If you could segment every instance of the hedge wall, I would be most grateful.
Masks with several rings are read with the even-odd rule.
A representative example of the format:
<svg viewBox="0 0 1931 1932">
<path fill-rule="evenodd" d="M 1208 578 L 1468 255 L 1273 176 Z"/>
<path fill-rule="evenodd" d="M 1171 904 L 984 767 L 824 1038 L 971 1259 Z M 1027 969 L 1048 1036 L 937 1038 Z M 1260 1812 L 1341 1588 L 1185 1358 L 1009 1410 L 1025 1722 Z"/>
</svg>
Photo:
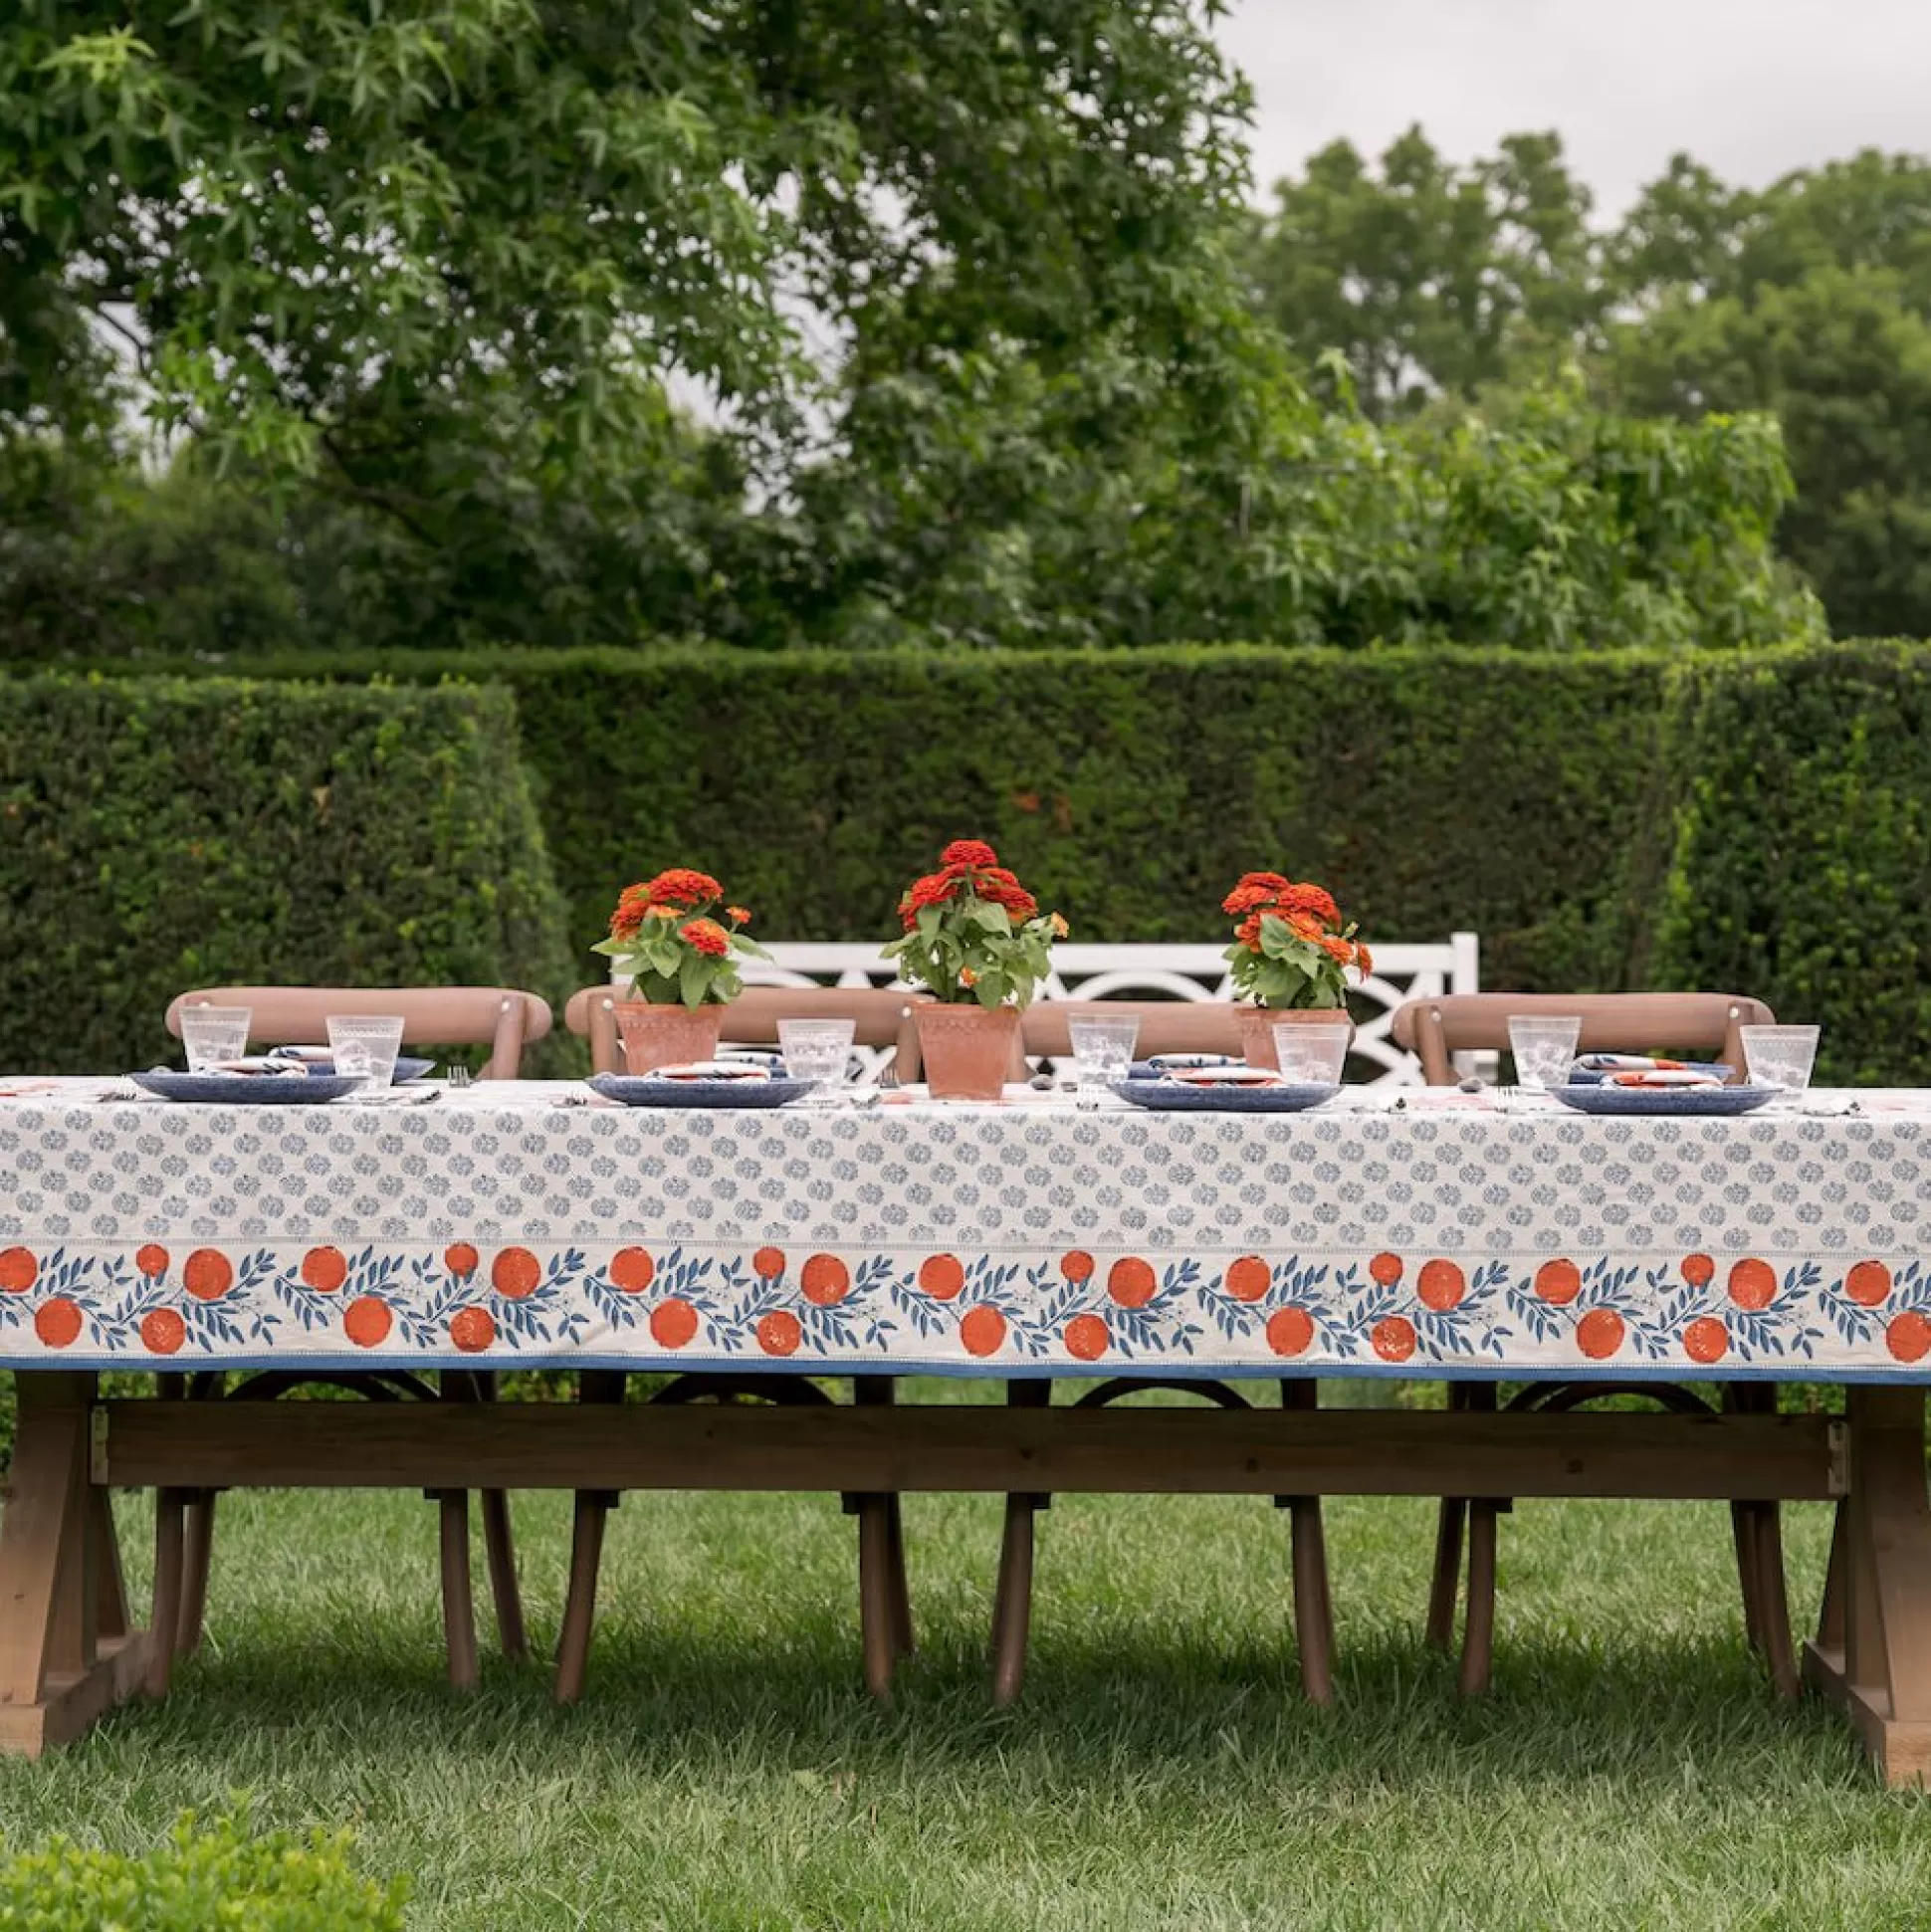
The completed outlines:
<svg viewBox="0 0 1931 1932">
<path fill-rule="evenodd" d="M 617 888 L 667 863 L 697 863 L 719 874 L 768 937 L 854 940 L 885 937 L 901 887 L 951 836 L 985 835 L 1086 941 L 1219 939 L 1218 901 L 1241 870 L 1267 862 L 1328 881 L 1372 937 L 1424 941 L 1470 925 L 1482 933 L 1485 979 L 1494 984 L 1620 984 L 1631 940 L 1626 828 L 1644 809 L 1669 654 L 1536 657 L 1460 650 L 1299 651 L 1259 647 L 1174 647 L 1124 652 L 765 655 L 682 649 L 313 657 L 252 669 L 299 675 L 485 678 L 513 689 L 584 977 L 603 964 L 582 950 L 603 931 Z"/>
<path fill-rule="evenodd" d="M 1686 667 L 1679 678 L 1663 748 L 1672 802 L 1664 820 L 1671 843 L 1667 894 L 1647 972 L 1654 981 L 1760 989 L 1784 1018 L 1822 1024 L 1820 1075 L 1832 1081 L 1931 1085 L 1931 647 L 1915 643 L 1858 642 Z"/>
<path fill-rule="evenodd" d="M 1486 985 L 1551 989 L 1685 984 L 1759 992 L 1785 1014 L 1824 1022 L 1825 1077 L 1931 1080 L 1925 961 L 1931 948 L 1929 647 L 1860 643 L 1709 657 L 1634 652 L 1539 657 L 1460 650 L 1316 651 L 1176 647 L 1126 653 L 760 655 L 682 649 L 309 659 L 252 667 L 264 675 L 487 680 L 510 689 L 566 908 L 556 932 L 577 981 L 602 975 L 588 951 L 621 884 L 668 863 L 696 863 L 720 874 L 771 938 L 869 939 L 885 934 L 900 886 L 952 835 L 987 835 L 1086 941 L 1217 939 L 1217 902 L 1237 872 L 1263 862 L 1330 882 L 1373 939 L 1427 940 L 1464 926 L 1481 933 Z M 501 704 L 461 688 L 386 697 L 391 706 Z"/>
<path fill-rule="evenodd" d="M 88 680 L 49 675 L 0 682 L 0 1066 L 11 1071 L 95 1070 L 146 1065 L 170 1050 L 161 1017 L 172 994 L 197 984 L 285 979 L 295 983 L 502 982 L 553 993 L 574 973 L 561 951 L 564 921 L 521 755 L 514 705 L 506 692 L 481 689 L 391 690 L 212 679 Z"/>
</svg>

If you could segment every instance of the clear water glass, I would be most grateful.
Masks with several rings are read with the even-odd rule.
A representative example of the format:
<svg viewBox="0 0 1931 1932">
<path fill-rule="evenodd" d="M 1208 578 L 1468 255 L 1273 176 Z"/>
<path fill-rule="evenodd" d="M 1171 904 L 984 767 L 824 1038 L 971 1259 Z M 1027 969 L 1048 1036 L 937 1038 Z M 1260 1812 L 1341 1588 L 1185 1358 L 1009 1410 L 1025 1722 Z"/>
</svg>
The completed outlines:
<svg viewBox="0 0 1931 1932">
<path fill-rule="evenodd" d="M 242 1058 L 246 1054 L 252 1020 L 252 1007 L 241 1006 L 232 1007 L 201 1003 L 183 1007 L 178 1015 L 188 1072 L 201 1072 L 221 1064 Z"/>
<path fill-rule="evenodd" d="M 1510 1046 L 1515 1063 L 1517 1083 L 1528 1091 L 1543 1092 L 1566 1083 L 1577 1052 L 1581 1027 L 1581 1015 L 1515 1015 L 1508 1022 Z"/>
<path fill-rule="evenodd" d="M 1132 1063 L 1140 1023 L 1137 1016 L 1087 1016 L 1070 1019 L 1067 1029 L 1077 1072 L 1076 1106 L 1087 1111 L 1098 1107 L 1110 1086 L 1127 1076 Z"/>
<path fill-rule="evenodd" d="M 372 1088 L 387 1088 L 391 1083 L 402 1043 L 404 1020 L 401 1016 L 331 1015 L 325 1021 L 334 1070 L 337 1075 L 362 1078 Z"/>
<path fill-rule="evenodd" d="M 1278 1068 L 1286 1082 L 1299 1085 L 1334 1086 L 1341 1085 L 1352 1030 L 1345 1018 L 1329 1025 L 1307 1022 L 1277 1025 L 1272 1029 Z"/>
<path fill-rule="evenodd" d="M 788 1076 L 813 1083 L 803 1101 L 810 1106 L 835 1105 L 855 1038 L 855 1021 L 848 1019 L 795 1019 L 778 1021 L 779 1046 Z"/>
<path fill-rule="evenodd" d="M 1746 1025 L 1739 1029 L 1748 1081 L 1753 1085 L 1770 1087 L 1792 1097 L 1802 1094 L 1810 1084 L 1821 1033 L 1817 1025 Z"/>
</svg>

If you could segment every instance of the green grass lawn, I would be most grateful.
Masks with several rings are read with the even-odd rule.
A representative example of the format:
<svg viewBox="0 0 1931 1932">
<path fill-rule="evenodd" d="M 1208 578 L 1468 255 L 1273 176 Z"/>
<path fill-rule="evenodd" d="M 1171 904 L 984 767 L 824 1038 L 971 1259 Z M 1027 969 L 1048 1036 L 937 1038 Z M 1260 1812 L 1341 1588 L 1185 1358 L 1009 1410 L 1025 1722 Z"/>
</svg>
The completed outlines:
<svg viewBox="0 0 1931 1932">
<path fill-rule="evenodd" d="M 1883 1928 L 1931 1925 L 1931 1816 L 1921 1798 L 1880 1791 L 1840 1722 L 1817 1703 L 1773 1704 L 1742 1644 L 1725 1511 L 1717 1507 L 1527 1503 L 1504 1523 L 1496 1693 L 1472 1706 L 1454 1698 L 1452 1665 L 1420 1645 L 1434 1507 L 1410 1501 L 1337 1501 L 1328 1512 L 1340 1644 L 1338 1707 L 1310 1710 L 1297 1694 L 1285 1519 L 1255 1500 L 1064 1499 L 1043 1518 L 1031 1677 L 1016 1710 L 990 1711 L 983 1654 L 1000 1512 L 992 1499 L 913 1498 L 906 1512 L 919 1642 L 890 1713 L 867 1702 L 857 1662 L 853 1528 L 834 1499 L 631 1495 L 612 1521 L 589 1693 L 575 1711 L 552 1707 L 544 1668 L 488 1664 L 481 1694 L 460 1699 L 441 1682 L 433 1507 L 410 1495 L 232 1495 L 224 1499 L 207 1644 L 164 1705 L 129 1708 L 81 1745 L 40 1764 L 0 1763 L 0 1824 L 15 1843 L 59 1829 L 121 1848 L 146 1844 L 183 1805 L 212 1810 L 246 1788 L 263 1823 L 350 1825 L 365 1868 L 414 1875 L 416 1924 L 439 1927 L 1376 1928 Z M 517 1499 L 526 1591 L 537 1643 L 554 1639 L 567 1544 L 567 1497 Z M 1808 1617 L 1822 1575 L 1827 1516 L 1809 1506 L 1788 1512 L 1794 1601 Z M 146 1499 L 124 1498 L 132 1567 L 145 1572 Z"/>
</svg>

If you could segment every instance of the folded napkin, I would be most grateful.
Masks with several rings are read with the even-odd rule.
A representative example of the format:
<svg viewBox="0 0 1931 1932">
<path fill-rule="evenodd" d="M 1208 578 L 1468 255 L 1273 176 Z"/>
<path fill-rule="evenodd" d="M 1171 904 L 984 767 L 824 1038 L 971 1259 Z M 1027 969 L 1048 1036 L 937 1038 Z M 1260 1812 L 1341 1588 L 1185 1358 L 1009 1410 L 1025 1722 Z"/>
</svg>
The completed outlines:
<svg viewBox="0 0 1931 1932">
<path fill-rule="evenodd" d="M 253 1077 L 306 1077 L 308 1070 L 302 1063 L 270 1055 L 261 1055 L 215 1063 L 199 1071 L 211 1074 Z"/>
<path fill-rule="evenodd" d="M 1664 1065 L 1649 1068 L 1610 1072 L 1606 1075 L 1603 1084 L 1642 1090 L 1670 1090 L 1719 1088 L 1725 1084 L 1719 1072 L 1702 1068 Z"/>
<path fill-rule="evenodd" d="M 1228 1055 L 1203 1053 L 1166 1053 L 1152 1056 L 1142 1063 L 1158 1073 L 1174 1074 L 1182 1070 L 1237 1066 L 1244 1064 Z"/>
<path fill-rule="evenodd" d="M 1167 1070 L 1168 1077 L 1186 1084 L 1205 1087 L 1218 1086 L 1261 1087 L 1286 1084 L 1276 1070 L 1254 1067 L 1241 1062 L 1187 1067 L 1172 1067 Z"/>
<path fill-rule="evenodd" d="M 1732 1069 L 1726 1065 L 1690 1062 L 1650 1055 L 1600 1052 L 1583 1055 L 1574 1062 L 1570 1077 L 1573 1082 L 1665 1087 L 1723 1085 L 1731 1078 Z"/>
<path fill-rule="evenodd" d="M 657 1067 L 651 1077 L 681 1081 L 763 1081 L 770 1077 L 766 1067 L 747 1061 L 721 1059 Z"/>
<path fill-rule="evenodd" d="M 289 1044 L 273 1048 L 267 1057 L 273 1060 L 297 1062 L 305 1066 L 333 1064 L 333 1049 L 325 1044 Z"/>
</svg>

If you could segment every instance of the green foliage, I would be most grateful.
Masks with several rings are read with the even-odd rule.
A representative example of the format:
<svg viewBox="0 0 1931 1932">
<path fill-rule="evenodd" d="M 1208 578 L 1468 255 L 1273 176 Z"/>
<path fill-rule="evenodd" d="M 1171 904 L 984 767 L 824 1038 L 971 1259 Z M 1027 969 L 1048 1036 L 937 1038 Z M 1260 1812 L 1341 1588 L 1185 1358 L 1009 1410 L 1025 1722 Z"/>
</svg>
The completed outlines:
<svg viewBox="0 0 1931 1932">
<path fill-rule="evenodd" d="M 1058 913 L 1040 915 L 1035 899 L 983 841 L 966 840 L 950 843 L 942 857 L 942 870 L 918 879 L 899 900 L 902 934 L 881 948 L 881 957 L 896 962 L 899 977 L 945 1002 L 1024 1009 L 1050 971 L 1052 942 L 1067 930 Z"/>
<path fill-rule="evenodd" d="M 629 983 L 631 998 L 662 1004 L 681 1004 L 692 1009 L 711 1003 L 728 1003 L 744 989 L 738 960 L 765 958 L 763 950 L 740 930 L 750 919 L 746 909 L 728 904 L 717 881 L 691 869 L 669 869 L 648 883 L 625 887 L 612 918 L 609 935 L 589 949 L 610 958 L 618 975 Z"/>
<path fill-rule="evenodd" d="M 1931 1078 L 1931 654 L 1920 644 L 1853 643 L 1819 651 L 1783 653 L 1685 672 L 1664 740 L 1662 763 L 1674 792 L 1672 868 L 1650 977 L 1659 981 L 1759 992 L 1787 1019 L 1821 1023 L 1820 1080 L 1923 1085 Z"/>
<path fill-rule="evenodd" d="M 347 1860 L 349 1835 L 316 1830 L 301 1838 L 285 1831 L 250 1835 L 243 1820 L 229 1815 L 199 1828 L 192 1814 L 182 1814 L 165 1841 L 139 1856 L 89 1848 L 57 1835 L 44 1849 L 0 1856 L 0 1926 L 42 1932 L 207 1932 L 219 1927 L 245 1927 L 255 1932 L 401 1932 L 409 1886 L 400 1876 L 383 1885 L 354 1873 Z"/>
<path fill-rule="evenodd" d="M 1931 635 L 1931 158 L 1865 152 L 1753 189 L 1734 188 L 1680 154 L 1614 228 L 1593 232 L 1583 224 L 1589 202 L 1553 136 L 1511 136 L 1495 158 L 1458 168 L 1445 163 L 1414 130 L 1371 167 L 1345 142 L 1326 149 L 1276 189 L 1275 205 L 1251 227 L 1245 263 L 1257 306 L 1282 331 L 1307 371 L 1337 350 L 1371 415 L 1393 418 L 1437 406 L 1443 397 L 1506 420 L 1511 392 L 1536 389 L 1564 362 L 1580 364 L 1596 400 L 1619 414 L 1699 422 L 1709 413 L 1773 412 L 1781 423 L 1797 494 L 1779 529 L 1778 547 L 1814 583 L 1837 631 Z"/>
<path fill-rule="evenodd" d="M 144 1066 L 172 1050 L 160 1021 L 175 992 L 211 983 L 508 983 L 550 994 L 564 975 L 558 899 L 519 751 L 515 713 L 505 694 L 478 690 L 386 691 L 224 680 L 93 679 L 43 674 L 0 682 L 0 929 L 29 940 L 0 949 L 0 1066 L 57 1071 Z"/>
<path fill-rule="evenodd" d="M 1219 940 L 1228 881 L 1261 862 L 1329 885 L 1369 937 L 1420 939 L 1471 926 L 1482 934 L 1487 984 L 1616 986 L 1653 882 L 1624 883 L 1629 830 L 1648 810 L 1669 653 L 1547 654 L 1430 649 L 1339 651 L 1168 646 L 1132 652 L 807 653 L 768 657 L 700 649 L 292 657 L 258 674 L 483 678 L 513 689 L 580 966 L 607 925 L 616 885 L 668 864 L 702 864 L 753 908 L 765 939 L 876 940 L 896 937 L 902 885 L 952 836 L 981 833 L 1083 942 Z"/>
</svg>

